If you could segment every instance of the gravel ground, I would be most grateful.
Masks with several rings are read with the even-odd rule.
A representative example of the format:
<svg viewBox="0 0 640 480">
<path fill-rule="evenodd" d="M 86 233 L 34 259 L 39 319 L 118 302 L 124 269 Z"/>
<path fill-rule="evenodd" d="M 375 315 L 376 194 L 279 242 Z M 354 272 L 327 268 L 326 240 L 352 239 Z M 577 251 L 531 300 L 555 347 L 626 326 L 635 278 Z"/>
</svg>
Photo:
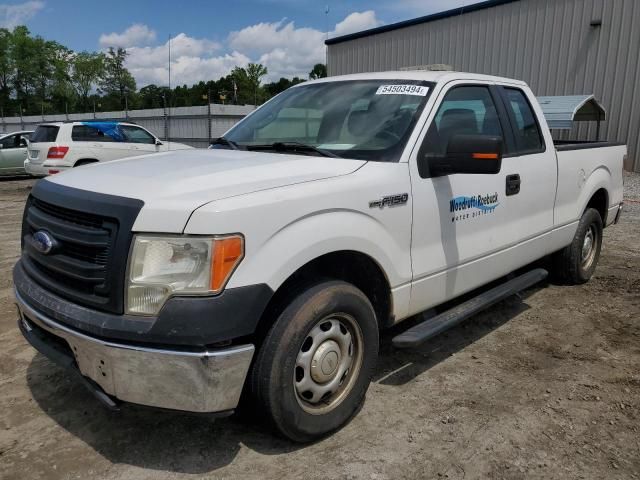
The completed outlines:
<svg viewBox="0 0 640 480">
<path fill-rule="evenodd" d="M 19 228 L 22 208 L 32 180 L 0 181 L 0 450 L 0 479 L 48 478 L 163 479 L 188 478 L 392 478 L 619 479 L 640 478 L 640 175 L 625 176 L 625 211 L 620 224 L 607 229 L 601 260 L 595 276 L 588 284 L 572 287 L 545 284 L 509 299 L 413 351 L 394 351 L 390 346 L 391 334 L 385 334 L 377 375 L 361 412 L 348 426 L 323 441 L 307 446 L 293 445 L 238 417 L 213 421 L 200 417 L 133 409 L 113 416 L 98 405 L 87 391 L 25 343 L 17 329 L 9 273 L 19 254 Z"/>
</svg>

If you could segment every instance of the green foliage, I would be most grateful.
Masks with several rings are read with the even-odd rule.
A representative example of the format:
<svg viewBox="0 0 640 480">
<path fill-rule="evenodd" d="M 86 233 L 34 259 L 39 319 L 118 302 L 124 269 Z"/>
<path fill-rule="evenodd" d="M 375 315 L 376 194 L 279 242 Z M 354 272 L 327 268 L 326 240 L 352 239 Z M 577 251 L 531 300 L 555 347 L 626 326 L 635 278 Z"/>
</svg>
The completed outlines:
<svg viewBox="0 0 640 480">
<path fill-rule="evenodd" d="M 128 100 L 136 90 L 136 86 L 134 78 L 124 65 L 127 54 L 126 50 L 122 48 L 115 49 L 111 46 L 104 58 L 104 72 L 101 78 L 98 91 L 104 95 L 108 104 L 114 106 L 114 99 L 118 99 L 117 109 L 123 109 L 127 107 Z"/>
<path fill-rule="evenodd" d="M 314 65 L 313 69 L 311 70 L 309 74 L 309 78 L 313 80 L 316 79 L 323 78 L 327 77 L 327 68 L 325 64 L 319 64 L 321 63 Z"/>
<path fill-rule="evenodd" d="M 290 79 L 285 78 L 266 84 L 261 83 L 268 72 L 264 64 L 250 63 L 244 67 L 236 67 L 227 75 L 216 80 L 202 81 L 191 86 L 183 85 L 170 90 L 166 86 L 148 85 L 137 91 L 135 80 L 125 66 L 128 51 L 121 48 L 110 48 L 106 53 L 85 51 L 75 52 L 56 42 L 46 40 L 39 36 L 33 36 L 26 26 L 18 26 L 11 30 L 0 27 L 0 107 L 5 116 L 60 113 L 89 112 L 94 108 L 98 111 L 114 111 L 123 109 L 172 107 L 206 105 L 207 101 L 215 103 L 260 104 L 290 87 L 306 80 L 297 77 Z M 327 75 L 323 64 L 317 64 L 309 75 L 312 79 Z"/>
<path fill-rule="evenodd" d="M 72 60 L 72 65 L 71 82 L 79 99 L 82 109 L 86 111 L 90 108 L 89 95 L 96 85 L 104 75 L 105 69 L 105 58 L 104 54 L 84 51 L 75 55 Z"/>
</svg>

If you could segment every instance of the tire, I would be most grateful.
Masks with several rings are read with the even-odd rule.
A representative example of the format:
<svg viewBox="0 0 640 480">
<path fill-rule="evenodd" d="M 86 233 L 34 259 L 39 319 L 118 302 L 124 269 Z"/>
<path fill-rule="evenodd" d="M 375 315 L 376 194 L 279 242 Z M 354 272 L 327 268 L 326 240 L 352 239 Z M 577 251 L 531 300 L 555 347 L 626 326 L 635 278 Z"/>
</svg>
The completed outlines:
<svg viewBox="0 0 640 480">
<path fill-rule="evenodd" d="M 602 244 L 603 222 L 599 212 L 592 208 L 588 208 L 581 217 L 572 243 L 554 255 L 553 260 L 554 276 L 563 283 L 573 285 L 582 284 L 588 281 L 595 271 L 600 254 Z M 591 241 L 586 239 L 590 235 Z M 591 247 L 587 247 L 590 242 Z"/>
<path fill-rule="evenodd" d="M 351 284 L 340 281 L 324 281 L 308 288 L 293 298 L 283 310 L 269 331 L 256 357 L 251 376 L 251 392 L 258 407 L 265 413 L 268 420 L 282 435 L 296 442 L 310 442 L 342 427 L 355 415 L 361 406 L 375 369 L 378 353 L 379 333 L 374 309 L 366 296 Z"/>
</svg>

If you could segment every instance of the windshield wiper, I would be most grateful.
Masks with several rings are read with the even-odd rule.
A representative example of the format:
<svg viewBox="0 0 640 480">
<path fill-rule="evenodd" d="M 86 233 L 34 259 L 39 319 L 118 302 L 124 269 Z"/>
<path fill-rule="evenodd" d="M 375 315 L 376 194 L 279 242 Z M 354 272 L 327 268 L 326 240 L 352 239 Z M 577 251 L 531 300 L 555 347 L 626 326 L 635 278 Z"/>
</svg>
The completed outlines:
<svg viewBox="0 0 640 480">
<path fill-rule="evenodd" d="M 236 150 L 241 150 L 240 146 L 235 142 L 224 137 L 219 137 L 209 144 L 212 145 L 222 145 L 229 146 L 231 149 Z"/>
<path fill-rule="evenodd" d="M 293 141 L 289 141 L 287 142 L 276 142 L 268 144 L 255 144 L 245 146 L 249 150 L 254 150 L 258 151 L 265 150 L 270 150 L 286 152 L 314 152 L 326 157 L 337 158 L 343 158 L 338 155 L 326 150 L 311 145 Z"/>
</svg>

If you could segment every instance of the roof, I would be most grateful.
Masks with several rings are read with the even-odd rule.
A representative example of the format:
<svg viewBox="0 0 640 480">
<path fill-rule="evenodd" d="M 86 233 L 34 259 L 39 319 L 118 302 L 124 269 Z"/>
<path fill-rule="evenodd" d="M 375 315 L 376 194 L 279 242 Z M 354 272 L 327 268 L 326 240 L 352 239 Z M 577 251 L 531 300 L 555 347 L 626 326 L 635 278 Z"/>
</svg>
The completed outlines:
<svg viewBox="0 0 640 480">
<path fill-rule="evenodd" d="M 0 132 L 0 138 L 8 137 L 8 136 L 16 134 L 21 134 L 32 133 L 35 131 L 33 130 L 18 130 L 20 131 L 4 132 Z"/>
<path fill-rule="evenodd" d="M 520 0 L 488 0 L 482 2 L 445 11 L 412 19 L 357 32 L 325 40 L 325 45 L 331 45 L 340 43 L 359 38 L 367 37 L 373 35 L 400 29 L 407 27 L 426 23 L 447 18 L 458 16 L 462 14 L 469 13 L 497 6 L 514 2 Z"/>
<path fill-rule="evenodd" d="M 523 86 L 527 84 L 522 81 L 513 79 L 480 74 L 464 72 L 449 71 L 409 70 L 397 71 L 370 72 L 327 77 L 316 80 L 309 81 L 296 85 L 291 88 L 301 88 L 308 85 L 319 83 L 342 81 L 363 80 L 413 80 L 435 82 L 448 82 L 454 80 L 463 80 L 495 82 L 505 83 Z"/>
<path fill-rule="evenodd" d="M 574 121 L 603 121 L 606 117 L 606 111 L 602 105 L 595 99 L 594 95 L 575 95 L 571 96 L 541 96 L 537 98 L 550 129 L 571 129 Z"/>
</svg>

